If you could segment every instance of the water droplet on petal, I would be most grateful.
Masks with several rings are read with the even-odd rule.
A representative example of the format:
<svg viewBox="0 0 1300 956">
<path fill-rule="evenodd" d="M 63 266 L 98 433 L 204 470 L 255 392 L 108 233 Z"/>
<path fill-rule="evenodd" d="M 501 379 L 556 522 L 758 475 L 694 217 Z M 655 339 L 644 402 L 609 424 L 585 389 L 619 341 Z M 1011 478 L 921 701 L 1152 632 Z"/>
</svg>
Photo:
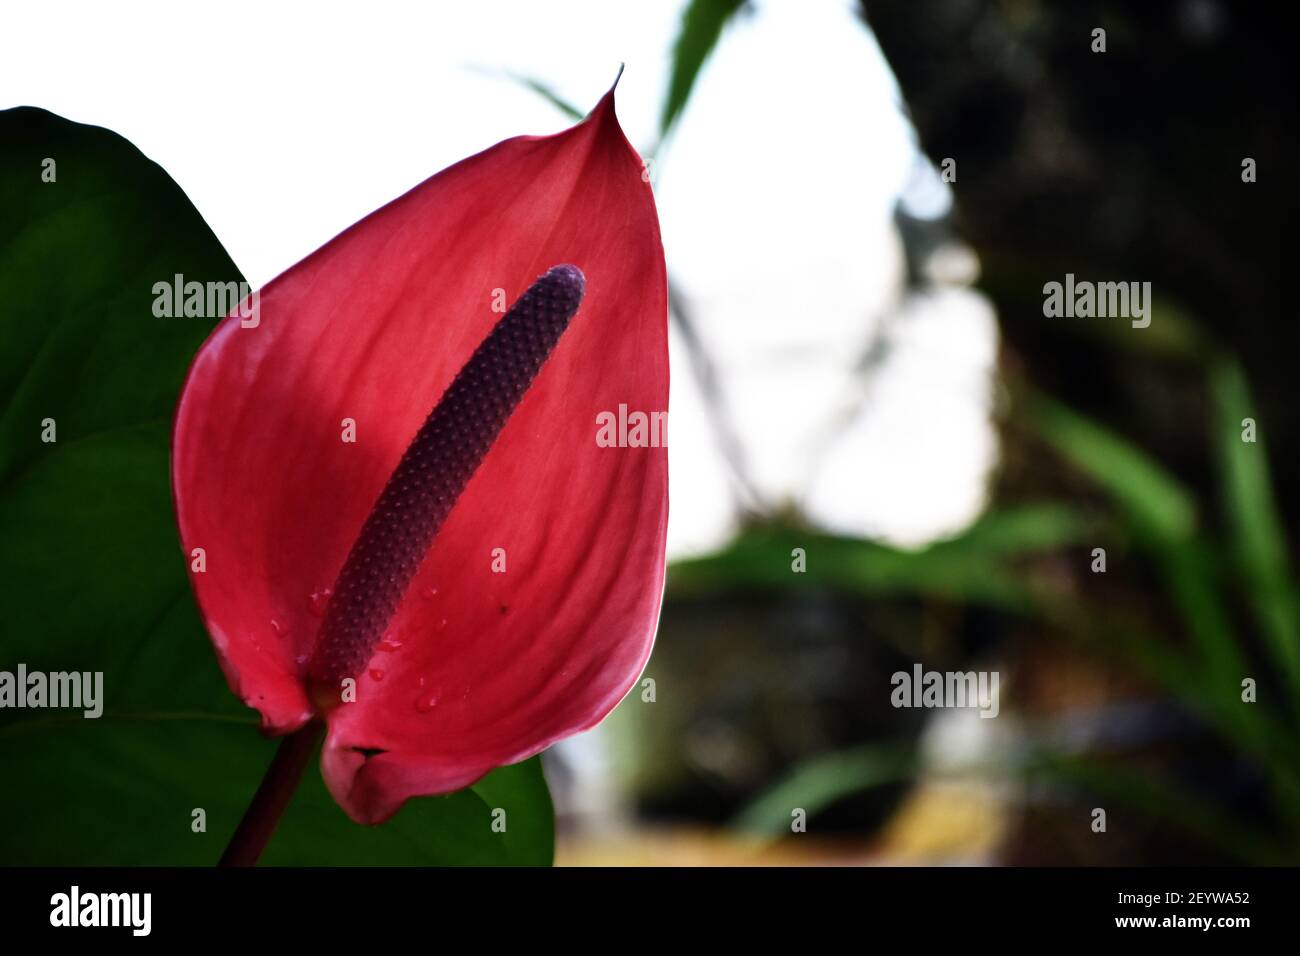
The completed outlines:
<svg viewBox="0 0 1300 956">
<path fill-rule="evenodd" d="M 375 681 L 379 681 L 383 680 L 385 673 L 382 669 L 376 668 L 371 668 L 369 672 L 370 677 Z"/>
<path fill-rule="evenodd" d="M 378 643 L 378 650 L 393 653 L 402 646 L 402 641 L 387 638 Z"/>
<path fill-rule="evenodd" d="M 416 701 L 416 710 L 422 713 L 426 713 L 433 709 L 439 702 L 439 697 L 436 693 L 423 695 Z"/>
<path fill-rule="evenodd" d="M 270 626 L 276 637 L 280 638 L 285 637 L 288 633 L 288 629 L 276 619 L 272 618 L 270 621 Z"/>
</svg>

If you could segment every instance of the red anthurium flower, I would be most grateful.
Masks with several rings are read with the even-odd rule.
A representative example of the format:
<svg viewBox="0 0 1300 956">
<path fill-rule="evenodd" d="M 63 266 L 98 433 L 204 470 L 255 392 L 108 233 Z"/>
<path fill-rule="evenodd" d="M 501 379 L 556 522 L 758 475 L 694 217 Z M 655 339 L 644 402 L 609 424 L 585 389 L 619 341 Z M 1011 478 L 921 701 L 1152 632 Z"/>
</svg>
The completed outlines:
<svg viewBox="0 0 1300 956">
<path fill-rule="evenodd" d="M 667 409 L 666 272 L 655 209 L 641 162 L 617 125 L 612 89 L 585 121 L 555 136 L 513 138 L 445 170 L 347 230 L 261 290 L 256 321 L 233 314 L 219 325 L 194 360 L 174 423 L 173 486 L 182 542 L 191 559 L 191 580 L 227 680 L 272 734 L 289 734 L 318 719 L 328 725 L 321 767 L 331 794 L 354 820 L 373 823 L 388 819 L 409 797 L 459 790 L 496 766 L 517 762 L 604 718 L 636 680 L 650 652 L 662 591 L 668 477 L 665 447 L 612 447 L 597 438 L 604 415 L 653 414 Z"/>
</svg>

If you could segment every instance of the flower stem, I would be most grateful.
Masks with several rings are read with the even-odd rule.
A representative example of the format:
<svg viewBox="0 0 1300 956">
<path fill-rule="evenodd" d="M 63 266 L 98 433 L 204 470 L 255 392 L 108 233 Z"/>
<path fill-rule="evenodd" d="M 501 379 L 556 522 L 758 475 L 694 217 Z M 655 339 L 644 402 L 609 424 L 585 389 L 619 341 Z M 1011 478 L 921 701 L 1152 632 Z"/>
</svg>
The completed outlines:
<svg viewBox="0 0 1300 956">
<path fill-rule="evenodd" d="M 314 753 L 326 728 L 322 721 L 313 720 L 295 732 L 283 738 L 259 787 L 218 864 L 222 867 L 251 866 L 256 864 L 275 830 L 282 815 L 298 786 L 304 770 Z"/>
</svg>

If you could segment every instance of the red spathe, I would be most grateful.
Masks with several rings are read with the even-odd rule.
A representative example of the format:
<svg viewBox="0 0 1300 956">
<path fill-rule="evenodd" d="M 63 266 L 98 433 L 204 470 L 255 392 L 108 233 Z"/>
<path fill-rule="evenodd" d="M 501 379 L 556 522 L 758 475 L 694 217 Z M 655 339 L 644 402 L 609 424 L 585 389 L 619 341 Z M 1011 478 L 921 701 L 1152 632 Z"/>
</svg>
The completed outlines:
<svg viewBox="0 0 1300 956">
<path fill-rule="evenodd" d="M 352 227 L 262 289 L 258 325 L 242 328 L 238 314 L 225 318 L 198 353 L 181 396 L 173 440 L 173 488 L 183 547 L 204 549 L 206 569 L 190 577 L 227 680 L 273 735 L 291 732 L 316 715 L 303 675 L 322 621 L 319 594 L 333 584 L 364 520 L 408 444 L 453 377 L 500 318 L 493 303 L 512 302 L 549 266 L 572 262 L 587 276 L 586 296 L 572 323 L 445 522 L 371 663 L 357 677 L 356 700 L 330 709 L 321 768 L 330 791 L 353 819 L 381 823 L 412 796 L 449 792 L 470 784 L 496 766 L 517 762 L 603 719 L 638 678 L 651 649 L 662 593 L 667 502 L 666 448 L 598 448 L 596 416 L 624 405 L 649 411 L 667 409 L 666 278 L 656 212 L 641 162 L 616 123 L 612 90 L 585 121 L 555 136 L 511 138 L 442 172 Z M 355 421 L 355 442 L 344 442 L 344 419 Z"/>
</svg>

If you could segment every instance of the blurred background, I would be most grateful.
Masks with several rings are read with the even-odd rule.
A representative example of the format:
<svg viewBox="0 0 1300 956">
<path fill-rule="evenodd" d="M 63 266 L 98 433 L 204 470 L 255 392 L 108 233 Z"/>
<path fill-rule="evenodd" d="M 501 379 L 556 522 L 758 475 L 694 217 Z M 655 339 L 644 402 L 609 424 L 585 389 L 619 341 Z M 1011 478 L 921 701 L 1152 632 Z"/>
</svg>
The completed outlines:
<svg viewBox="0 0 1300 956">
<path fill-rule="evenodd" d="M 1142 4 L 944 3 L 715 3 L 689 3 L 676 40 L 656 159 L 678 348 L 673 395 L 673 558 L 659 643 L 643 684 L 597 733 L 562 746 L 550 766 L 566 818 L 560 862 L 1121 864 L 1296 861 L 1300 622 L 1287 542 L 1296 509 L 1276 490 L 1295 487 L 1291 377 L 1297 338 L 1283 311 L 1280 213 L 1295 206 L 1295 187 L 1242 173 L 1282 161 L 1292 133 L 1278 99 L 1293 68 L 1266 18 L 1213 0 Z M 1002 712 L 893 709 L 889 676 L 920 661 L 927 669 L 1000 672 Z M 1043 285 L 1066 275 L 1152 283 L 1152 323 L 1043 317 Z M 807 572 L 790 571 L 794 548 L 807 549 Z"/>
<path fill-rule="evenodd" d="M 349 224 L 444 166 L 510 135 L 555 132 L 590 109 L 625 63 L 617 107 L 625 131 L 647 161 L 663 224 L 672 314 L 670 573 L 658 642 L 643 681 L 602 726 L 548 753 L 561 864 L 1088 864 L 1300 862 L 1300 608 L 1290 546 L 1296 526 L 1296 333 L 1282 288 L 1298 191 L 1284 166 L 1296 143 L 1287 98 L 1297 72 L 1288 34 L 1261 6 L 1205 0 L 1051 3 L 1028 0 L 699 0 L 635 4 L 591 2 L 314 6 L 312 14 L 236 1 L 211 14 L 156 5 L 108 46 L 116 14 L 95 4 L 15 9 L 0 44 L 0 106 L 27 102 L 122 133 L 180 182 L 248 280 L 260 286 Z M 1000 713 L 891 707 L 891 675 L 917 666 L 940 671 L 997 671 Z M 1113 318 L 1045 318 L 1043 285 L 1065 278 L 1151 283 L 1149 328 Z M 184 116 L 226 117 L 215 126 L 188 130 Z"/>
</svg>

